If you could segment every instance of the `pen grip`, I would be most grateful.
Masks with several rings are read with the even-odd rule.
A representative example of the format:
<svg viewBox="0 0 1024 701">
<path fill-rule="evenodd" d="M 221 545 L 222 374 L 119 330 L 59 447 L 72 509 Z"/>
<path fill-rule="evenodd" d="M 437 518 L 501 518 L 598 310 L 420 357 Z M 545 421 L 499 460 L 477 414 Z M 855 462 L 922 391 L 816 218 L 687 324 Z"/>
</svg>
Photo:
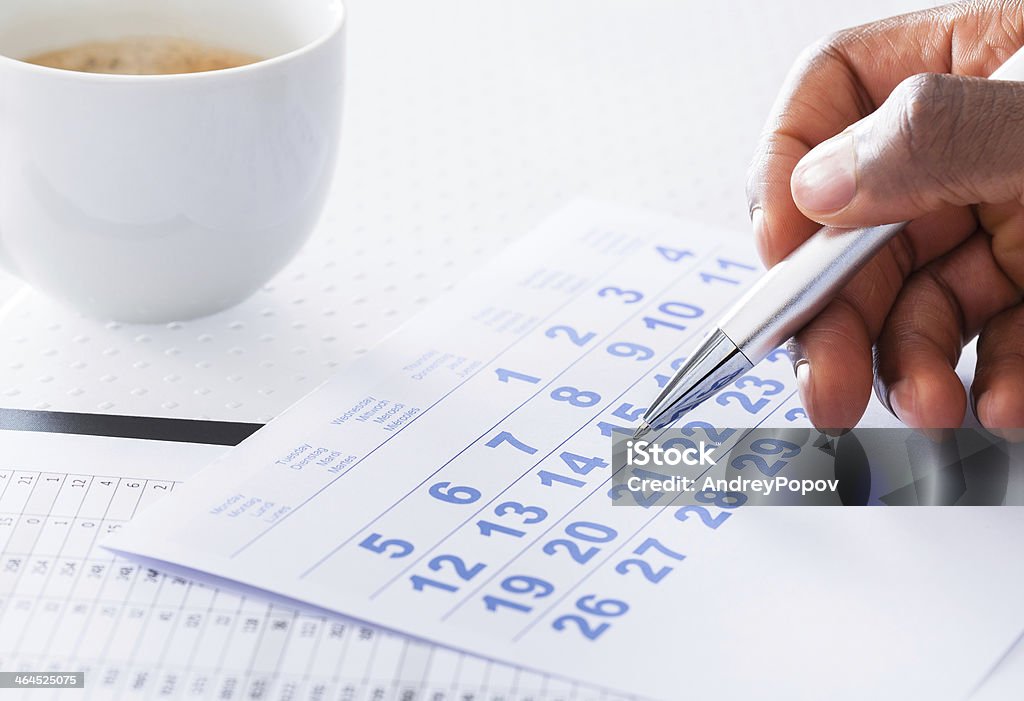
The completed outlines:
<svg viewBox="0 0 1024 701">
<path fill-rule="evenodd" d="M 825 307 L 862 266 L 905 226 L 905 222 L 856 229 L 822 228 L 796 250 L 766 273 L 722 319 L 719 327 L 754 365 L 795 334 Z"/>
</svg>

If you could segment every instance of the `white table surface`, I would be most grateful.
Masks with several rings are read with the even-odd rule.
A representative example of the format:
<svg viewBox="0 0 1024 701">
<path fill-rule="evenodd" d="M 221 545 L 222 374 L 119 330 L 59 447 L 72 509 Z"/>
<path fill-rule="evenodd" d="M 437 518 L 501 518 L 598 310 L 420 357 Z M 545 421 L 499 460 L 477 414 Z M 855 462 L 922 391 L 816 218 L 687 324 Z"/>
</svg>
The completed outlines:
<svg viewBox="0 0 1024 701">
<path fill-rule="evenodd" d="M 797 0 L 520 0 L 516 2 L 439 0 L 349 0 L 347 86 L 342 148 L 333 192 L 320 225 L 301 254 L 252 300 L 207 319 L 154 326 L 120 325 L 85 319 L 0 274 L 0 407 L 266 422 L 445 291 L 467 273 L 574 196 L 596 197 L 747 229 L 744 173 L 763 121 L 789 65 L 803 47 L 829 31 L 928 4 L 911 0 L 808 3 Z M 1016 653 L 1014 669 L 1001 671 L 992 699 L 1022 684 L 1024 660 Z"/>
</svg>

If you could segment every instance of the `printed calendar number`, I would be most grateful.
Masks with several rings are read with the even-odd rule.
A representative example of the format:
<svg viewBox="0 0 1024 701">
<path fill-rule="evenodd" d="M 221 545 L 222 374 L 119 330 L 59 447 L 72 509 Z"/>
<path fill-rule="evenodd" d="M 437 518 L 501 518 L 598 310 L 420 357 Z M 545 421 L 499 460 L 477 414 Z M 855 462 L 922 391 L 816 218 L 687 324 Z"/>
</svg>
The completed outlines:
<svg viewBox="0 0 1024 701">
<path fill-rule="evenodd" d="M 787 421 L 794 422 L 804 419 L 805 420 L 809 418 L 804 407 L 794 407 L 785 413 L 784 417 Z"/>
<path fill-rule="evenodd" d="M 664 565 L 655 569 L 657 562 L 652 563 L 648 558 L 659 558 L 662 562 L 666 558 L 676 561 L 681 561 L 685 558 L 683 554 L 670 549 L 655 538 L 647 538 L 643 543 L 633 550 L 633 554 L 646 557 L 629 558 L 618 563 L 615 568 L 616 572 L 622 575 L 628 575 L 633 572 L 637 572 L 650 583 L 658 584 L 674 570 L 674 566 Z"/>
<path fill-rule="evenodd" d="M 704 526 L 713 529 L 719 528 L 731 515 L 728 511 L 742 506 L 748 499 L 746 495 L 739 492 L 727 492 L 719 493 L 709 490 L 705 490 L 696 494 L 696 500 L 704 503 L 714 505 L 724 510 L 714 516 L 709 509 L 700 505 L 688 505 L 680 507 L 675 513 L 675 518 L 680 521 L 686 521 L 691 514 L 695 514 Z"/>
<path fill-rule="evenodd" d="M 602 550 L 596 546 L 583 546 L 579 543 L 595 543 L 602 544 L 610 542 L 618 536 L 618 532 L 614 529 L 594 522 L 584 521 L 579 521 L 569 524 L 564 530 L 569 539 L 556 539 L 548 542 L 541 548 L 544 553 L 550 555 L 555 555 L 560 552 L 566 552 L 571 559 L 579 564 L 586 564 Z"/>
<path fill-rule="evenodd" d="M 439 555 L 429 560 L 428 567 L 432 571 L 447 575 L 449 579 L 453 577 L 461 582 L 468 582 L 481 573 L 487 566 L 483 563 L 477 563 L 473 565 L 469 565 L 460 557 L 453 555 Z M 433 589 L 453 593 L 459 590 L 461 584 L 454 584 L 434 578 L 418 575 L 412 575 L 409 579 L 414 591 L 424 591 L 428 589 Z"/>
<path fill-rule="evenodd" d="M 779 381 L 768 379 L 764 379 L 750 375 L 744 375 L 734 383 L 735 390 L 719 393 L 714 400 L 720 405 L 724 406 L 737 405 L 750 414 L 756 414 L 771 404 L 769 397 L 781 394 L 785 389 L 785 385 Z"/>
<path fill-rule="evenodd" d="M 637 361 L 641 362 L 649 360 L 654 357 L 655 353 L 653 349 L 643 345 L 629 342 L 617 342 L 607 346 L 606 351 L 613 356 L 625 358 L 632 358 Z"/>
<path fill-rule="evenodd" d="M 537 453 L 537 448 L 530 446 L 523 442 L 517 439 L 514 435 L 507 431 L 502 431 L 485 444 L 487 447 L 494 448 L 506 443 L 516 449 L 530 455 Z"/>
<path fill-rule="evenodd" d="M 390 539 L 382 539 L 385 537 L 378 533 L 373 533 L 359 543 L 359 546 L 372 552 L 379 554 L 384 554 L 393 559 L 406 557 L 414 551 L 414 546 L 408 541 L 394 538 Z"/>
<path fill-rule="evenodd" d="M 562 631 L 573 629 L 589 640 L 595 640 L 605 633 L 612 625 L 608 622 L 594 622 L 600 618 L 613 618 L 623 615 L 629 610 L 629 606 L 625 601 L 614 599 L 598 599 L 596 594 L 591 594 L 582 597 L 576 601 L 576 608 L 582 614 L 568 614 L 560 616 L 552 622 L 552 626 L 555 630 Z"/>
<path fill-rule="evenodd" d="M 680 249 L 663 246 L 656 246 L 655 249 L 664 259 L 671 263 L 677 263 L 686 259 L 694 257 L 694 253 L 690 250 L 686 249 Z"/>
<path fill-rule="evenodd" d="M 431 496 L 440 501 L 453 504 L 470 504 L 479 500 L 481 496 L 481 492 L 473 487 L 466 486 L 452 485 L 450 481 L 442 481 L 431 486 L 428 491 Z"/>
<path fill-rule="evenodd" d="M 501 588 L 509 594 L 514 595 L 520 600 L 513 600 L 504 596 L 485 595 L 482 600 L 487 610 L 493 612 L 506 609 L 522 613 L 529 613 L 533 610 L 533 606 L 522 602 L 522 598 L 528 601 L 549 597 L 555 590 L 554 585 L 540 578 L 524 575 L 513 575 L 505 578 L 501 584 Z"/>
<path fill-rule="evenodd" d="M 557 401 L 567 402 L 573 406 L 583 408 L 588 408 L 598 404 L 601 400 L 601 396 L 596 392 L 584 390 L 569 386 L 564 386 L 556 389 L 551 392 L 551 398 Z"/>
<path fill-rule="evenodd" d="M 640 291 L 634 290 L 626 290 L 618 287 L 611 286 L 605 287 L 598 291 L 598 296 L 603 297 L 614 297 L 619 299 L 625 304 L 634 304 L 644 300 L 644 295 Z"/>
<path fill-rule="evenodd" d="M 549 338 L 556 339 L 561 337 L 565 337 L 573 344 L 581 348 L 598 336 L 596 332 L 590 332 L 582 333 L 570 326 L 562 325 L 557 325 L 548 329 L 544 334 Z"/>
<path fill-rule="evenodd" d="M 531 384 L 536 384 L 540 382 L 541 378 L 532 376 L 502 368 L 496 368 L 495 372 L 500 382 L 508 383 L 512 380 L 522 381 Z"/>
<path fill-rule="evenodd" d="M 589 457 L 565 451 L 560 454 L 560 458 L 573 473 L 581 475 L 588 475 L 592 470 L 608 467 L 609 463 L 598 456 Z M 578 488 L 585 486 L 585 481 L 548 470 L 540 470 L 537 474 L 543 486 L 551 487 L 556 484 L 560 484 Z"/>
<path fill-rule="evenodd" d="M 772 477 L 788 465 L 790 460 L 800 454 L 801 446 L 793 442 L 772 438 L 760 438 L 751 443 L 750 448 L 752 452 L 739 455 L 730 462 L 731 466 L 736 469 L 742 469 L 752 466 L 764 475 Z M 779 457 L 769 464 L 768 458 Z"/>
<path fill-rule="evenodd" d="M 664 315 L 676 319 L 698 319 L 705 313 L 703 308 L 688 303 L 671 301 L 660 304 L 657 310 Z M 652 316 L 646 316 L 642 319 L 645 326 L 649 329 L 667 328 L 679 331 L 687 330 L 688 326 L 674 321 Z"/>
<path fill-rule="evenodd" d="M 502 503 L 495 507 L 494 512 L 497 517 L 514 516 L 520 516 L 519 523 L 523 525 L 530 525 L 542 522 L 547 517 L 548 513 L 545 509 L 535 506 L 526 506 L 514 500 Z M 488 520 L 478 520 L 476 524 L 482 536 L 490 537 L 494 534 L 500 534 L 518 538 L 523 537 L 527 531 L 501 524 Z"/>
<path fill-rule="evenodd" d="M 717 269 L 723 271 L 729 271 L 752 272 L 758 270 L 755 266 L 723 258 L 716 258 Z M 700 274 L 701 280 L 706 284 L 722 283 L 729 285 L 739 285 L 742 280 L 734 277 L 703 271 Z"/>
</svg>

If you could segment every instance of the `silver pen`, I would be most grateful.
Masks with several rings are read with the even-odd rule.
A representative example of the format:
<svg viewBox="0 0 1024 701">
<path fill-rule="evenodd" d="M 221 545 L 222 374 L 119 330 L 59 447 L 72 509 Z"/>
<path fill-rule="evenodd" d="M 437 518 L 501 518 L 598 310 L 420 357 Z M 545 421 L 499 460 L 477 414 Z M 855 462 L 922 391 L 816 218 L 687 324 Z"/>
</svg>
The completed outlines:
<svg viewBox="0 0 1024 701">
<path fill-rule="evenodd" d="M 905 222 L 856 229 L 822 228 L 796 250 L 766 273 L 719 321 L 716 328 L 697 346 L 644 415 L 634 437 L 638 438 L 650 430 L 661 430 L 738 378 L 795 334 L 823 310 L 849 280 L 893 237 L 905 227 Z M 1024 80 L 1024 51 L 1022 47 L 992 74 L 989 79 Z"/>
</svg>

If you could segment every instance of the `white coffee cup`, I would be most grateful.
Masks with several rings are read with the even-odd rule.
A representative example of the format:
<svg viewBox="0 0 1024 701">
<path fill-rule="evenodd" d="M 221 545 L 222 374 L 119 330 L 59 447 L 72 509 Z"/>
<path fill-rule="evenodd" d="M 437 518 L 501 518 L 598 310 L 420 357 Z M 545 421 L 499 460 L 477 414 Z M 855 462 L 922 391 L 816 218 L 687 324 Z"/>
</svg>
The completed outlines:
<svg viewBox="0 0 1024 701">
<path fill-rule="evenodd" d="M 0 265 L 48 295 L 88 315 L 118 321 L 158 322 L 206 315 L 238 303 L 264 284 L 294 256 L 318 220 L 333 171 L 339 135 L 343 66 L 343 10 L 339 0 L 1 0 L 0 5 Z M 17 59 L 84 43 L 147 35 L 174 36 L 268 58 L 250 65 L 203 73 L 145 76 L 84 73 L 36 66 Z"/>
</svg>

